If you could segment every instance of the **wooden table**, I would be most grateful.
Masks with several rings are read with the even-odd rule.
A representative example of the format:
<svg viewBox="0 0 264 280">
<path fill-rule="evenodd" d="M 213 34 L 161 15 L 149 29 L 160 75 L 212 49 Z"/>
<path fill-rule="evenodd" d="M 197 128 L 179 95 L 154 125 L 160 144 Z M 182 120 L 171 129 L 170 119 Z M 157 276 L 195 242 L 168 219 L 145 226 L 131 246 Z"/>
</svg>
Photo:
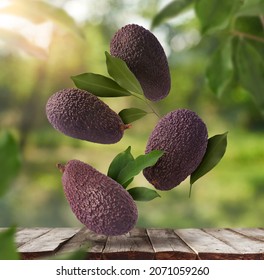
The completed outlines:
<svg viewBox="0 0 264 280">
<path fill-rule="evenodd" d="M 205 259 L 247 259 L 264 260 L 264 228 L 257 228 L 195 229 L 152 229 L 134 228 L 129 234 L 113 237 L 107 237 L 103 235 L 98 235 L 85 228 L 18 228 L 16 235 L 16 239 L 17 247 L 23 259 L 36 259 L 56 256 L 60 254 L 74 251 L 80 248 L 88 248 L 86 258 L 91 259 L 144 259 L 175 260 L 180 259 L 184 260 Z"/>
</svg>

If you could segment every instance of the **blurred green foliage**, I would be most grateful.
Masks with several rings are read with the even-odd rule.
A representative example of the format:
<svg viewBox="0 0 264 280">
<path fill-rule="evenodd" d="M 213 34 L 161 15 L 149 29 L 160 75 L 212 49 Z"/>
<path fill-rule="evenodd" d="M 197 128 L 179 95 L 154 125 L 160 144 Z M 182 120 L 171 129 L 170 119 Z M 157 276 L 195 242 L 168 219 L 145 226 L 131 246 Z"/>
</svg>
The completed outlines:
<svg viewBox="0 0 264 280">
<path fill-rule="evenodd" d="M 19 170 L 21 165 L 20 152 L 16 139 L 12 136 L 12 134 L 7 131 L 3 131 L 0 135 L 0 160 L 1 164 L 0 183 L 0 197 L 3 196 L 8 189 L 10 184 L 12 181 L 16 176 Z"/>
<path fill-rule="evenodd" d="M 20 34 L 19 29 L 2 32 L 4 28 L 1 24 L 4 13 L 0 8 L 0 60 L 1 64 L 0 79 L 0 129 L 11 131 L 13 136 L 19 143 L 23 163 L 17 176 L 13 174 L 13 179 L 5 190 L 5 195 L 0 198 L 0 227 L 6 227 L 15 224 L 19 226 L 81 226 L 66 203 L 61 184 L 61 175 L 55 165 L 60 162 L 64 163 L 71 159 L 79 159 L 92 165 L 106 175 L 110 161 L 130 144 L 136 157 L 144 152 L 147 139 L 158 119 L 154 114 L 148 114 L 145 118 L 134 123 L 131 129 L 127 130 L 123 139 L 115 145 L 100 145 L 72 139 L 57 132 L 49 124 L 45 115 L 45 105 L 49 96 L 60 89 L 74 86 L 71 76 L 86 72 L 106 74 L 104 51 L 109 51 L 109 42 L 115 31 L 123 25 L 133 22 L 150 28 L 152 19 L 165 5 L 167 1 L 150 0 L 134 1 L 118 0 L 100 1 L 81 1 L 59 0 L 57 1 L 42 1 L 51 6 L 56 5 L 53 19 L 47 10 L 43 11 L 40 23 L 27 14 L 27 20 L 34 24 L 28 30 L 30 35 Z M 193 11 L 189 10 L 179 20 L 173 19 L 157 27 L 153 32 L 160 40 L 168 55 L 172 79 L 172 88 L 169 96 L 164 100 L 154 104 L 154 108 L 161 115 L 177 108 L 188 108 L 198 113 L 208 126 L 209 136 L 228 131 L 228 145 L 226 155 L 215 169 L 195 183 L 191 199 L 188 198 L 189 179 L 170 192 L 160 192 L 161 197 L 149 202 L 137 202 L 139 213 L 138 226 L 147 227 L 258 227 L 263 226 L 264 204 L 264 150 L 263 145 L 264 121 L 253 100 L 246 90 L 241 87 L 230 87 L 221 99 L 211 91 L 205 78 L 207 65 L 211 63 L 213 54 L 223 42 L 222 36 L 201 36 L 199 22 Z M 145 109 L 144 104 L 130 97 L 115 98 L 115 100 L 106 97 L 105 102 L 116 111 L 130 107 Z M 149 186 L 143 176 L 136 177 L 131 186 Z M 56 10 L 63 18 L 78 15 L 70 28 L 68 22 L 56 16 Z M 37 33 L 47 36 L 47 45 L 38 41 Z M 87 11 L 82 18 L 76 11 Z M 263 43 L 255 44 L 259 50 L 263 49 Z M 240 49 L 239 55 L 249 49 Z M 245 21 L 239 24 L 245 29 Z M 73 31 L 72 26 L 78 28 L 78 32 Z M 0 165 L 1 172 L 4 165 L 1 160 Z M 15 41 L 13 33 L 18 33 Z M 17 40 L 22 36 L 24 40 Z"/>
<path fill-rule="evenodd" d="M 0 260 L 18 260 L 20 257 L 16 249 L 15 242 L 15 233 L 16 229 L 13 227 L 8 228 L 10 229 L 6 229 L 2 231 L 0 231 Z"/>
</svg>

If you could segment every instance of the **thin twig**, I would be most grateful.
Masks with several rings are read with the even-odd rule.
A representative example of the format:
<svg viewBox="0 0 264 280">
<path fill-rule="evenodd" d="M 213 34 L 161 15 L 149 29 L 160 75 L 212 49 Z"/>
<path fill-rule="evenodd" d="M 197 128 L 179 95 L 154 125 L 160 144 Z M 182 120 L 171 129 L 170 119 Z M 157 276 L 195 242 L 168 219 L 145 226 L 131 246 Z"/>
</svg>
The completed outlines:
<svg viewBox="0 0 264 280">
<path fill-rule="evenodd" d="M 144 100 L 145 102 L 149 107 L 154 114 L 160 119 L 161 117 L 149 102 L 145 99 Z"/>
<path fill-rule="evenodd" d="M 131 95 L 137 98 L 147 104 L 147 105 L 150 109 L 152 112 L 153 113 L 160 119 L 161 117 L 155 110 L 151 104 L 144 98 L 142 98 L 138 95 L 137 94 L 133 94 Z"/>
<path fill-rule="evenodd" d="M 242 32 L 234 30 L 230 32 L 232 33 L 230 34 L 237 36 L 246 38 L 260 42 L 264 43 L 264 38 L 259 37 L 257 36 Z"/>
</svg>

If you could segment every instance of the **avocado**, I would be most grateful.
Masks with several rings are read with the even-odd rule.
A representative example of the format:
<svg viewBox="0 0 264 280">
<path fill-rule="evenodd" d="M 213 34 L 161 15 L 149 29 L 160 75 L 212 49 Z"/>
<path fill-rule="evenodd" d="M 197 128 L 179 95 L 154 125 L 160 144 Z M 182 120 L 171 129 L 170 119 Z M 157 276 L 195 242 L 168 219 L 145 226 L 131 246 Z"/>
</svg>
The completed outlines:
<svg viewBox="0 0 264 280">
<path fill-rule="evenodd" d="M 46 114 L 49 121 L 54 128 L 68 136 L 79 139 L 102 144 L 114 144 L 122 139 L 124 130 L 130 126 L 124 124 L 119 116 L 106 104 L 97 97 L 90 93 L 84 90 L 73 88 L 69 88 L 67 89 L 63 89 L 57 92 L 50 97 L 46 105 Z"/>
<path fill-rule="evenodd" d="M 166 97 L 170 91 L 171 83 L 169 68 L 167 58 L 163 49 L 157 38 L 148 30 L 136 24 L 128 24 L 117 31 L 114 35 L 110 43 L 110 54 L 119 58 L 126 62 L 127 66 L 133 73 L 140 83 L 146 98 L 152 101 L 158 101 Z"/>
<path fill-rule="evenodd" d="M 207 148 L 208 136 L 206 125 L 196 113 L 187 109 L 179 109 L 169 113 L 162 118 L 159 121 L 149 137 L 145 152 L 148 153 L 153 150 L 160 150 L 165 151 L 163 155 L 154 166 L 144 169 L 143 173 L 145 177 L 156 189 L 163 190 L 169 190 L 177 186 L 191 174 L 198 166 L 202 160 Z"/>
<path fill-rule="evenodd" d="M 137 221 L 138 215 L 136 204 L 128 192 L 118 183 L 109 177 L 101 173 L 91 166 L 78 160 L 70 160 L 66 165 L 58 164 L 58 168 L 63 172 L 62 179 L 65 195 L 73 212 L 79 220 L 82 223 L 89 229 L 96 233 L 111 236 L 124 234 L 131 230 L 135 225 Z"/>
</svg>

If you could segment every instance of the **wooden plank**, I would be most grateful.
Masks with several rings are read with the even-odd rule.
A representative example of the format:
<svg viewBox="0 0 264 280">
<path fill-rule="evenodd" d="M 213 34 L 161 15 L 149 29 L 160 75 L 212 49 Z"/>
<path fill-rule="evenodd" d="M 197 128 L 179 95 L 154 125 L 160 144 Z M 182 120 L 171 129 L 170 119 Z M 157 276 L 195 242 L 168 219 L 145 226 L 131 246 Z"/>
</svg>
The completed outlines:
<svg viewBox="0 0 264 280">
<path fill-rule="evenodd" d="M 200 229 L 178 229 L 174 230 L 177 235 L 198 255 L 198 259 L 239 259 L 239 252 L 235 249 L 224 242 L 209 234 Z"/>
<path fill-rule="evenodd" d="M 105 247 L 103 251 L 103 259 L 116 259 L 120 260 L 127 259 L 140 259 L 145 260 L 150 259 L 154 259 L 154 251 L 152 245 L 151 245 L 145 229 L 135 228 L 128 233 L 124 235 L 108 237 Z"/>
<path fill-rule="evenodd" d="M 249 237 L 247 238 L 256 239 L 262 241 L 264 241 L 264 229 L 258 228 L 232 228 L 231 230 L 239 233 L 243 235 Z"/>
<path fill-rule="evenodd" d="M 80 229 L 74 228 L 53 228 L 45 234 L 42 235 L 35 239 L 31 240 L 18 248 L 18 252 L 21 253 L 21 254 L 24 259 L 33 258 L 38 258 L 54 254 L 57 249 L 65 242 L 67 241 L 77 233 Z"/>
<path fill-rule="evenodd" d="M 211 229 L 179 229 L 175 230 L 169 229 L 142 229 L 136 228 L 127 234 L 122 236 L 110 237 L 96 234 L 85 228 L 81 230 L 74 228 L 17 228 L 16 237 L 16 241 L 19 251 L 24 259 L 30 259 L 41 258 L 74 251 L 80 248 L 87 248 L 87 259 L 196 259 L 236 259 L 264 259 L 264 228 L 258 228 Z M 0 232 L 6 229 L 7 228 L 0 228 Z"/>
<path fill-rule="evenodd" d="M 16 233 L 15 239 L 17 246 L 18 247 L 19 247 L 28 242 L 37 238 L 51 230 L 50 228 L 19 228 L 17 232 Z"/>
<path fill-rule="evenodd" d="M 155 259 L 164 260 L 182 260 L 194 259 L 198 258 L 194 251 L 183 242 L 175 233 L 172 229 L 147 229 L 147 233 L 151 242 L 152 245 L 155 252 Z"/>
<path fill-rule="evenodd" d="M 246 260 L 251 259 L 256 260 L 260 260 L 264 259 L 264 242 L 262 241 L 250 238 L 239 233 L 228 229 L 205 229 L 206 232 L 224 242 L 228 245 L 233 247 L 234 249 L 238 251 L 240 255 L 240 259 L 244 259 Z"/>
<path fill-rule="evenodd" d="M 61 248 L 57 253 L 57 254 L 66 253 L 72 252 L 79 249 L 82 249 L 87 251 L 86 259 L 91 259 L 95 260 L 102 259 L 102 252 L 105 246 L 107 238 L 108 237 L 104 235 L 100 235 L 93 232 L 86 228 L 82 228 L 77 234 L 61 247 Z"/>
</svg>

